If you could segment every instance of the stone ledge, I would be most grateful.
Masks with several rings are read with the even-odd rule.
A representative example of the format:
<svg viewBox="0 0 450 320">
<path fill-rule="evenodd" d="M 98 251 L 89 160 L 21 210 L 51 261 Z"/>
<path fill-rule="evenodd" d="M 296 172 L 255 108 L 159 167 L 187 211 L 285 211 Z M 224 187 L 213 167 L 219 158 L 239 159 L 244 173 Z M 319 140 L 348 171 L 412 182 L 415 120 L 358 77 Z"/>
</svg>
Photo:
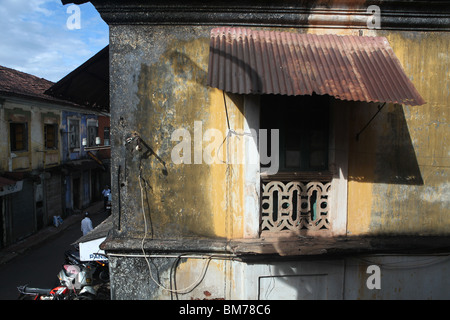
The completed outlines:
<svg viewBox="0 0 450 320">
<path fill-rule="evenodd" d="M 174 253 L 229 254 L 241 259 L 271 257 L 293 257 L 339 255 L 372 254 L 388 253 L 393 254 L 409 254 L 450 252 L 450 236 L 412 236 L 366 236 L 326 237 L 304 237 L 300 236 L 294 237 L 290 236 L 252 239 L 191 239 L 145 240 L 144 247 L 145 253 Z M 108 238 L 100 247 L 108 252 L 141 252 L 141 239 L 114 239 Z"/>
<path fill-rule="evenodd" d="M 176 0 L 154 1 L 116 1 L 97 0 L 92 2 L 103 18 L 109 25 L 120 24 L 138 24 L 209 25 L 246 25 L 281 27 L 350 28 L 367 29 L 367 21 L 370 16 L 366 9 L 372 4 L 379 5 L 381 13 L 381 28 L 395 30 L 450 30 L 449 23 L 448 4 L 437 1 L 427 2 L 420 1 L 416 2 L 397 0 L 385 1 L 381 4 L 376 1 L 357 3 L 349 1 L 344 1 L 328 7 L 317 2 L 312 2 L 304 4 L 290 0 L 277 1 L 276 3 L 268 3 L 255 0 L 203 1 L 187 1 Z"/>
</svg>

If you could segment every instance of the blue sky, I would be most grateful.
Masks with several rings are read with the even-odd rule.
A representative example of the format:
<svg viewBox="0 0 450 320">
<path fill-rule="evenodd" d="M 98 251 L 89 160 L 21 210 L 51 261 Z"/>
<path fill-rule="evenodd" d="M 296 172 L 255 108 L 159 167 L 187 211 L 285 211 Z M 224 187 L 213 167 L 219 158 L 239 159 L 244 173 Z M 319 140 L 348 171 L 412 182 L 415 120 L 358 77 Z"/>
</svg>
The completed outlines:
<svg viewBox="0 0 450 320">
<path fill-rule="evenodd" d="M 56 82 L 94 55 L 108 44 L 109 38 L 109 32 L 107 24 L 103 21 L 93 5 L 89 3 L 78 6 L 80 10 L 80 28 L 70 30 L 67 26 L 67 22 L 74 12 L 67 13 L 67 8 L 72 4 L 62 5 L 61 0 L 0 0 L 0 54 L 0 65 L 21 71 Z"/>
</svg>

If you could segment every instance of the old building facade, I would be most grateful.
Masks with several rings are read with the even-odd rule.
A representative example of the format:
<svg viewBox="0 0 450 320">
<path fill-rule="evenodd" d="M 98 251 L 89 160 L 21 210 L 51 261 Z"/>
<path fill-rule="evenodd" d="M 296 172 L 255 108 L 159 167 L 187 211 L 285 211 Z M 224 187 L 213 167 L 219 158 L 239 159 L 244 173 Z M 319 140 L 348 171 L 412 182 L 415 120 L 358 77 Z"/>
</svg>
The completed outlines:
<svg viewBox="0 0 450 320">
<path fill-rule="evenodd" d="M 98 130 L 107 127 L 109 132 L 109 114 L 91 110 L 74 102 L 53 97 L 44 93 L 55 84 L 38 77 L 5 67 L 0 67 L 0 131 L 3 133 L 0 138 L 0 215 L 1 247 L 7 246 L 21 240 L 43 228 L 53 224 L 55 216 L 63 218 L 86 207 L 94 200 L 100 200 L 100 193 L 105 183 L 109 183 L 109 172 L 88 154 L 89 151 L 97 159 L 102 156 L 98 151 L 104 144 L 104 139 L 99 137 Z M 110 155 L 106 154 L 102 158 L 109 159 Z M 78 185 L 74 182 L 78 176 Z"/>
<path fill-rule="evenodd" d="M 449 57 L 449 7 L 439 1 L 429 5 L 414 1 L 330 1 L 280 1 L 270 4 L 257 1 L 211 1 L 206 4 L 195 1 L 91 1 L 110 27 L 110 82 L 113 210 L 114 224 L 111 236 L 102 244 L 110 259 L 112 299 L 295 299 L 448 298 L 447 256 L 449 240 L 448 155 Z"/>
</svg>

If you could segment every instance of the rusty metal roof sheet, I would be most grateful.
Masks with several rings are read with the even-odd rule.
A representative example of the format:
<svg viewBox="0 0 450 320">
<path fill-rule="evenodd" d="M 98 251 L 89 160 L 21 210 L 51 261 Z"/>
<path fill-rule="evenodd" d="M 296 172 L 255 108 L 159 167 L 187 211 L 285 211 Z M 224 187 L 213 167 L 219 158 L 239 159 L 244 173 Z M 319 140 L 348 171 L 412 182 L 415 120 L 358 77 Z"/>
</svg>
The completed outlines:
<svg viewBox="0 0 450 320">
<path fill-rule="evenodd" d="M 208 85 L 228 92 L 246 94 L 312 95 L 314 93 L 321 95 L 330 95 L 342 100 L 397 103 L 411 105 L 421 105 L 425 102 L 405 74 L 399 61 L 385 37 L 300 34 L 289 32 L 269 31 L 222 27 L 211 30 L 210 52 L 208 72 Z"/>
</svg>

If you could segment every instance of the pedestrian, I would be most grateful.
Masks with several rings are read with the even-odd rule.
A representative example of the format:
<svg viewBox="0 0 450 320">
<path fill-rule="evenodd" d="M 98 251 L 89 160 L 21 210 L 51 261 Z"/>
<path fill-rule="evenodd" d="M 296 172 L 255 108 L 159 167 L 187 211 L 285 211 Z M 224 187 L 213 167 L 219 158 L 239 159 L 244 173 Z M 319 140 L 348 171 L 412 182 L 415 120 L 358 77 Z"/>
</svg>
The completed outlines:
<svg viewBox="0 0 450 320">
<path fill-rule="evenodd" d="M 110 191 L 109 185 L 106 185 L 102 192 L 102 194 L 104 198 L 104 209 L 106 212 L 106 208 L 109 196 L 111 193 L 111 189 Z"/>
<path fill-rule="evenodd" d="M 89 215 L 87 211 L 85 214 L 85 218 L 81 221 L 81 230 L 83 234 L 83 236 L 90 232 L 93 229 L 92 222 L 88 215 Z"/>
<path fill-rule="evenodd" d="M 112 197 L 111 192 L 108 196 L 108 200 L 107 200 L 109 204 L 109 206 L 107 206 L 107 209 L 106 211 L 108 218 L 111 214 L 111 202 L 112 198 L 111 200 Z"/>
</svg>

